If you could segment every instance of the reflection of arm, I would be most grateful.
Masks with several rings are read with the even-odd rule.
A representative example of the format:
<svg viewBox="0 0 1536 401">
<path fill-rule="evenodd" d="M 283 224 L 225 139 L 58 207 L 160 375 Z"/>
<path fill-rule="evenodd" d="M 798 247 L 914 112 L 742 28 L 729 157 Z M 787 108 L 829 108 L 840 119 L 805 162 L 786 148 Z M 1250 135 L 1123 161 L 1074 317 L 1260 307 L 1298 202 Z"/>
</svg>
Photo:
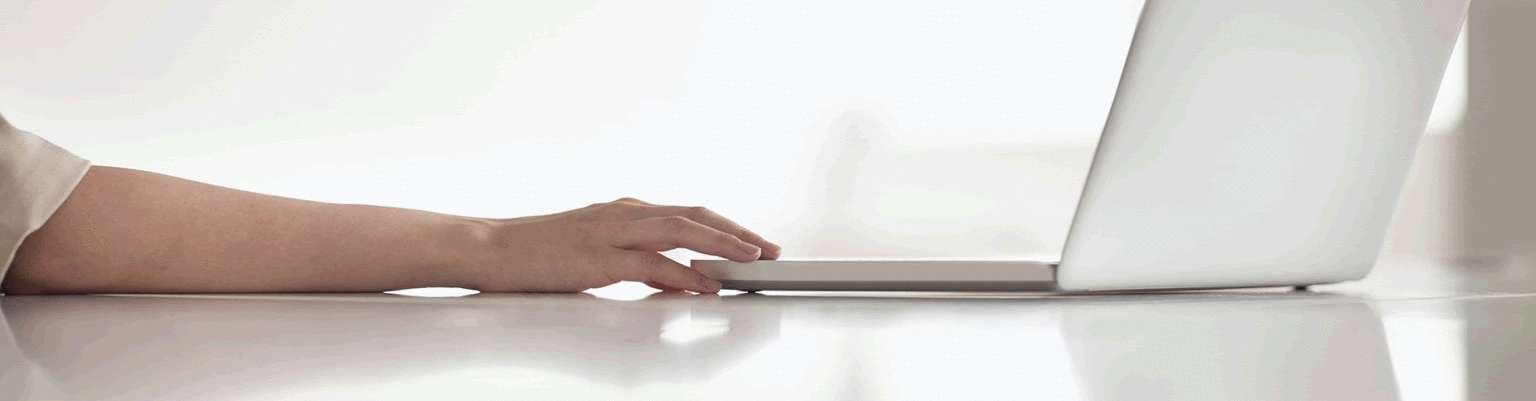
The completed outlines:
<svg viewBox="0 0 1536 401">
<path fill-rule="evenodd" d="M 189 297 L 0 297 L 0 307 L 14 330 L 20 350 L 59 385 L 80 399 L 284 399 L 318 389 L 352 386 L 375 388 L 412 378 L 504 367 L 579 377 L 595 383 L 627 386 L 656 381 L 701 380 L 737 364 L 778 335 L 778 310 L 769 305 L 733 309 L 710 295 L 639 301 L 598 300 L 585 294 L 484 294 L 462 298 L 420 299 L 379 294 L 357 294 L 341 296 L 242 296 L 238 299 Z M 659 339 L 668 316 L 703 312 L 730 317 L 731 331 L 701 343 L 667 344 Z M 60 332 L 49 327 L 72 327 Z"/>
<path fill-rule="evenodd" d="M 473 243 L 474 225 L 469 219 L 404 209 L 312 202 L 244 192 L 142 171 L 93 166 L 66 201 L 43 226 L 24 241 L 3 284 L 6 293 L 354 291 L 374 291 L 427 286 L 468 286 L 453 269 L 456 255 L 469 253 L 459 249 Z"/>
</svg>

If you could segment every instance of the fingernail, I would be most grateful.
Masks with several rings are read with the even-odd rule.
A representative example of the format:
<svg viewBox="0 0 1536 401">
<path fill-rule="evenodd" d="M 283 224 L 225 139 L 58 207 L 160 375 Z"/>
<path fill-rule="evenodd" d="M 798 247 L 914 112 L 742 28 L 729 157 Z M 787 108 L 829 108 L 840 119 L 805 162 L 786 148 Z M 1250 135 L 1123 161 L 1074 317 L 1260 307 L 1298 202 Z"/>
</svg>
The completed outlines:
<svg viewBox="0 0 1536 401">
<path fill-rule="evenodd" d="M 761 249 L 751 244 L 743 242 L 740 246 L 743 251 L 750 255 L 754 257 L 760 255 Z"/>
<path fill-rule="evenodd" d="M 721 288 L 721 284 L 714 280 L 706 278 L 707 279 L 703 279 L 701 283 L 703 288 L 708 292 L 718 292 Z"/>
</svg>

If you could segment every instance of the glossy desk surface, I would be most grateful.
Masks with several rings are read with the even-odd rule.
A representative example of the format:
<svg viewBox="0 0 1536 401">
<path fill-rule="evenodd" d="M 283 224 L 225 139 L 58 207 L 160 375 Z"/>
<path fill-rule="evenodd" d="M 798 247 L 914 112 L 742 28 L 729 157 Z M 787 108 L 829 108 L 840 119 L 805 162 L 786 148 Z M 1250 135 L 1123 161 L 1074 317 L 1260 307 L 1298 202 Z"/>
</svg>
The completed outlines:
<svg viewBox="0 0 1536 401">
<path fill-rule="evenodd" d="M 656 294 L 640 299 L 615 299 L 589 294 L 479 294 L 460 297 L 428 298 L 388 294 L 189 296 L 0 296 L 0 399 L 546 399 L 1419 399 L 1527 399 L 1536 395 L 1536 324 L 1524 325 L 1526 315 L 1536 316 L 1536 272 L 1517 262 L 1498 267 L 1456 266 L 1410 261 L 1383 261 L 1367 280 L 1296 292 L 1282 289 L 1084 296 L 933 293 L 772 293 L 763 295 L 687 296 Z"/>
</svg>

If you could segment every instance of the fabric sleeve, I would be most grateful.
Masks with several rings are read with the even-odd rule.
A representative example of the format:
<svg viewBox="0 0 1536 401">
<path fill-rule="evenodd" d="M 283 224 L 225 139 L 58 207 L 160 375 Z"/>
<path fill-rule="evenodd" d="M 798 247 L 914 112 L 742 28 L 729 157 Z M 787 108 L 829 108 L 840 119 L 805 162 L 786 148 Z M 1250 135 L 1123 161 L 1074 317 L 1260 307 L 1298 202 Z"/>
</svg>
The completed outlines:
<svg viewBox="0 0 1536 401">
<path fill-rule="evenodd" d="M 46 222 L 74 189 L 89 168 L 89 162 L 33 134 L 13 128 L 0 116 L 0 281 L 4 278 L 22 241 Z"/>
</svg>

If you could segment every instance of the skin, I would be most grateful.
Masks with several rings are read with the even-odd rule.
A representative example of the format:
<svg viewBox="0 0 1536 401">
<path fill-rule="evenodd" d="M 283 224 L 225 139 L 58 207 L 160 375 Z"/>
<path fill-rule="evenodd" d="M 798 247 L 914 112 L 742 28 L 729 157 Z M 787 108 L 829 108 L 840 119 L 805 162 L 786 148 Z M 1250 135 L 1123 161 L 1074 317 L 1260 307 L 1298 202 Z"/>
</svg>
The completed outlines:
<svg viewBox="0 0 1536 401">
<path fill-rule="evenodd" d="M 131 169 L 93 166 L 55 214 L 37 231 L 25 238 L 3 284 L 7 294 L 338 292 L 372 292 L 429 286 L 462 287 L 488 292 L 575 292 L 631 280 L 669 291 L 718 292 L 721 284 L 658 253 L 680 247 L 736 261 L 778 258 L 781 248 L 724 217 L 701 207 L 662 206 L 626 198 L 556 214 L 507 219 L 474 218 L 387 207 L 322 203 L 252 193 Z"/>
</svg>

